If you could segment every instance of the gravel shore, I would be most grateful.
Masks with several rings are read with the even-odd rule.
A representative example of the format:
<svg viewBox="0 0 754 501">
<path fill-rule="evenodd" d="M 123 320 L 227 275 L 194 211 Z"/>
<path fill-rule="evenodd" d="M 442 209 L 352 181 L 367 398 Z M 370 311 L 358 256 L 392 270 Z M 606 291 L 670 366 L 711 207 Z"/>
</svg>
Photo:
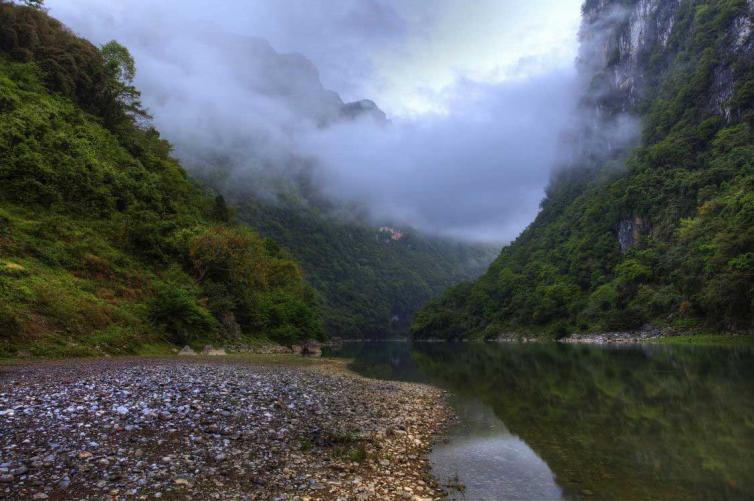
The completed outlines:
<svg viewBox="0 0 754 501">
<path fill-rule="evenodd" d="M 325 361 L 309 366 L 268 365 L 229 360 L 124 359 L 0 366 L 0 499 L 388 499 L 441 499 L 443 492 L 430 475 L 427 454 L 436 434 L 442 430 L 449 416 L 442 391 L 423 385 L 372 380 L 354 375 L 335 362 Z"/>
<path fill-rule="evenodd" d="M 658 328 L 647 327 L 640 330 L 613 332 L 588 333 L 584 334 L 573 334 L 568 337 L 559 340 L 558 342 L 574 344 L 635 344 L 656 341 L 664 336 L 670 335 L 671 331 L 664 332 Z"/>
</svg>

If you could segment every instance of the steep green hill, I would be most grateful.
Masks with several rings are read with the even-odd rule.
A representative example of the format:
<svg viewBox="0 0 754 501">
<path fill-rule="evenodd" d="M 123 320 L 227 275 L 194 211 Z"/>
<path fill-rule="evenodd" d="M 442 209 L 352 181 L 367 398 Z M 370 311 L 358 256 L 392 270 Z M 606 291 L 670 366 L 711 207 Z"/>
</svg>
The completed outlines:
<svg viewBox="0 0 754 501">
<path fill-rule="evenodd" d="M 323 335 L 314 293 L 305 282 L 300 266 L 273 242 L 228 221 L 228 211 L 223 201 L 200 190 L 170 155 L 171 148 L 148 123 L 133 85 L 133 62 L 126 50 L 113 42 L 100 49 L 74 35 L 42 11 L 0 2 L 0 357 L 25 352 L 41 355 L 133 353 L 152 343 L 187 343 L 264 336 L 283 343 Z"/>
<path fill-rule="evenodd" d="M 587 0 L 582 31 L 583 54 L 595 57 L 581 63 L 589 84 L 584 101 L 604 123 L 627 112 L 642 119 L 641 145 L 627 154 L 601 155 L 586 150 L 575 164 L 555 175 L 537 218 L 516 241 L 504 249 L 482 279 L 452 289 L 418 315 L 412 328 L 417 337 L 494 337 L 509 331 L 536 331 L 558 336 L 574 331 L 632 329 L 647 323 L 681 329 L 750 330 L 754 319 L 754 103 L 754 47 L 751 3 L 744 0 L 663 1 Z M 606 141 L 596 147 L 610 149 Z"/>
<path fill-rule="evenodd" d="M 307 272 L 307 279 L 322 298 L 323 319 L 329 335 L 348 337 L 384 338 L 408 335 L 409 321 L 420 308 L 450 286 L 480 275 L 493 257 L 492 248 L 427 236 L 411 229 L 378 228 L 366 221 L 342 220 L 293 195 L 278 203 L 247 199 L 239 204 L 239 219 L 264 235 L 274 239 L 300 260 Z"/>
</svg>

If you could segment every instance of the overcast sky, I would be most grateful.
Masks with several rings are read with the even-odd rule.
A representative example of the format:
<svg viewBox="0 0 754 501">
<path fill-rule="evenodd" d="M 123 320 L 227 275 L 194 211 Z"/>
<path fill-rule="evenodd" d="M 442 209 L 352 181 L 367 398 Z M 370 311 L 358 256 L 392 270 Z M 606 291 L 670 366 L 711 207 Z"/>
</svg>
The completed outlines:
<svg viewBox="0 0 754 501">
<path fill-rule="evenodd" d="M 234 158 L 234 169 L 251 172 L 260 165 L 279 165 L 282 173 L 293 157 L 315 159 L 318 178 L 324 191 L 332 197 L 366 204 L 375 218 L 404 222 L 432 232 L 476 240 L 502 242 L 512 240 L 534 217 L 558 152 L 558 140 L 574 108 L 577 92 L 574 73 L 581 0 L 215 0 L 46 0 L 51 14 L 99 45 L 114 38 L 130 48 L 137 60 L 137 82 L 161 132 L 176 144 L 179 157 L 223 148 Z M 388 114 L 391 124 L 386 128 L 368 120 L 341 122 L 325 127 L 315 124 L 334 102 L 329 90 L 339 94 L 344 101 L 371 99 Z"/>
</svg>

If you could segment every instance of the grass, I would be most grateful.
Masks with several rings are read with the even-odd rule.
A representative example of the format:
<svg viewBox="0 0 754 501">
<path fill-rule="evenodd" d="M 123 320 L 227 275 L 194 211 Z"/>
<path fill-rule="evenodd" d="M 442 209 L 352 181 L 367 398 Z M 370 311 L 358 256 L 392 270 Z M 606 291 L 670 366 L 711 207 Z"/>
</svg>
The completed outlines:
<svg viewBox="0 0 754 501">
<path fill-rule="evenodd" d="M 361 443 L 354 447 L 350 450 L 348 454 L 348 458 L 353 462 L 362 463 L 367 460 L 368 454 L 365 445 Z"/>
<path fill-rule="evenodd" d="M 137 351 L 137 356 L 150 357 L 171 356 L 175 354 L 176 346 L 173 345 L 166 342 L 155 342 L 153 343 L 145 343 L 141 345 Z"/>
<path fill-rule="evenodd" d="M 4 203 L 0 213 L 0 242 L 0 358 L 53 358 L 112 355 L 136 355 L 143 344 L 153 342 L 149 327 L 144 321 L 144 283 L 154 279 L 153 275 L 124 253 L 113 247 L 107 239 L 111 229 L 90 220 L 67 217 L 26 209 Z"/>
<path fill-rule="evenodd" d="M 740 335 L 718 334 L 699 334 L 693 335 L 672 336 L 659 338 L 655 343 L 666 345 L 684 345 L 707 346 L 731 346 L 754 347 L 754 335 Z"/>
<path fill-rule="evenodd" d="M 303 438 L 300 442 L 300 450 L 305 453 L 307 453 L 311 451 L 314 447 L 314 445 L 311 440 L 307 438 Z"/>
<path fill-rule="evenodd" d="M 364 462 L 368 457 L 368 453 L 366 449 L 366 445 L 350 430 L 331 432 L 326 439 L 333 448 L 333 456 L 337 458 L 347 459 L 353 462 L 360 463 Z"/>
</svg>

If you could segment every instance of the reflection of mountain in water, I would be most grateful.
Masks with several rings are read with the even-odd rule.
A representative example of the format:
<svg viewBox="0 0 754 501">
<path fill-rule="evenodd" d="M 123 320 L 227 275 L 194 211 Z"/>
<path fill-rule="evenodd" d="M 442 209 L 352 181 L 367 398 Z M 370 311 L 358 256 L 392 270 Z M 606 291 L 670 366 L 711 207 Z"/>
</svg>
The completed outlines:
<svg viewBox="0 0 754 501">
<path fill-rule="evenodd" d="M 454 406 L 460 422 L 449 434 L 448 441 L 434 448 L 431 457 L 433 473 L 440 482 L 448 487 L 451 499 L 488 500 L 507 499 L 539 500 L 560 499 L 560 491 L 549 468 L 526 443 L 510 433 L 489 407 L 477 400 L 455 399 Z M 458 481 L 465 487 L 462 491 L 452 488 Z"/>
<path fill-rule="evenodd" d="M 459 422 L 462 423 L 453 431 L 457 434 L 462 435 L 473 435 L 477 437 L 489 436 L 510 435 L 509 431 L 505 425 L 494 413 L 487 405 L 476 399 L 470 399 L 462 397 L 451 397 L 451 401 Z"/>
<path fill-rule="evenodd" d="M 324 352 L 325 357 L 334 354 L 339 357 L 353 359 L 349 367 L 353 370 L 368 377 L 406 381 L 424 382 L 425 378 L 414 362 L 407 342 L 345 342 L 336 349 L 326 348 Z"/>
<path fill-rule="evenodd" d="M 754 382 L 754 353 L 750 350 L 672 348 L 658 347 L 611 349 L 596 347 L 549 345 L 432 345 L 414 345 L 413 358 L 427 377 L 459 395 L 467 395 L 488 404 L 511 431 L 522 439 L 549 465 L 567 497 L 580 497 L 593 493 L 602 498 L 619 499 L 674 498 L 749 498 L 754 495 Z"/>
</svg>

